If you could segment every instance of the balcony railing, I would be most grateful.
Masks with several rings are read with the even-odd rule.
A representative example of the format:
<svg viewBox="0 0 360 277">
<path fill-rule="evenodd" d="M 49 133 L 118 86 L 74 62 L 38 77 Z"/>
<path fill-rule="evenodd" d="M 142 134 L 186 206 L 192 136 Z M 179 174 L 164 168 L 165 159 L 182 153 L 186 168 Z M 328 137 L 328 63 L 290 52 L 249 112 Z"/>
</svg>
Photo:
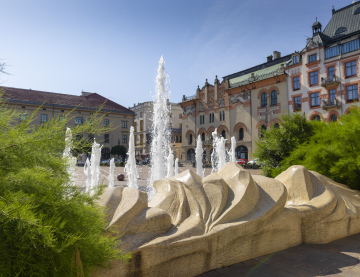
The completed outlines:
<svg viewBox="0 0 360 277">
<path fill-rule="evenodd" d="M 322 99 L 322 109 L 323 109 L 327 110 L 326 109 L 335 107 L 336 108 L 340 108 L 340 104 L 338 100 L 336 99 Z"/>
<path fill-rule="evenodd" d="M 326 87 L 330 86 L 337 85 L 341 82 L 340 81 L 339 77 L 338 77 L 334 75 L 332 76 L 326 77 L 322 77 L 321 80 L 321 86 Z"/>
</svg>

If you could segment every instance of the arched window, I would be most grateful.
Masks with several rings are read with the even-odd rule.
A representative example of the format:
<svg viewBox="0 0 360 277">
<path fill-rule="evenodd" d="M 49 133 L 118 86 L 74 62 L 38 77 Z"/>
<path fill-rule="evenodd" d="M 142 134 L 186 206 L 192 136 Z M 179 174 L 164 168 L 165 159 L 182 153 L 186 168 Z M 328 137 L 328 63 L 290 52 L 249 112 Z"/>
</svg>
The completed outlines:
<svg viewBox="0 0 360 277">
<path fill-rule="evenodd" d="M 222 136 L 225 140 L 226 136 L 226 133 L 224 129 L 221 133 Z"/>
<path fill-rule="evenodd" d="M 275 123 L 274 126 L 274 128 L 279 128 L 280 127 L 279 123 Z"/>
<path fill-rule="evenodd" d="M 236 158 L 239 159 L 248 159 L 248 148 L 245 146 L 242 145 L 238 146 L 235 150 Z"/>
<path fill-rule="evenodd" d="M 261 94 L 261 107 L 266 107 L 267 105 L 267 93 L 265 92 Z"/>
<path fill-rule="evenodd" d="M 193 161 L 195 156 L 195 152 L 194 149 L 189 149 L 187 152 L 187 160 L 189 161 Z"/>
<path fill-rule="evenodd" d="M 192 144 L 193 138 L 191 133 L 189 139 L 189 144 Z"/>
<path fill-rule="evenodd" d="M 201 136 L 203 142 L 204 140 L 205 142 L 205 133 L 203 132 Z"/>
<path fill-rule="evenodd" d="M 321 119 L 319 115 L 314 115 L 316 116 L 313 116 L 311 120 L 314 121 L 321 121 Z"/>
<path fill-rule="evenodd" d="M 263 138 L 264 134 L 263 136 L 263 132 L 267 130 L 267 128 L 265 124 L 263 125 L 262 125 L 259 131 L 260 131 L 260 138 Z"/>
<path fill-rule="evenodd" d="M 274 89 L 271 93 L 271 103 L 272 107 L 273 105 L 277 105 L 277 91 L 275 90 Z"/>
<path fill-rule="evenodd" d="M 244 138 L 244 130 L 245 129 L 241 128 L 239 130 L 239 140 L 243 140 Z"/>
<path fill-rule="evenodd" d="M 334 122 L 338 121 L 337 120 L 337 115 L 335 114 L 334 113 L 331 117 L 331 121 Z"/>
<path fill-rule="evenodd" d="M 345 27 L 341 27 L 337 29 L 335 33 L 335 35 L 338 35 L 343 33 L 347 31 L 347 28 Z"/>
</svg>

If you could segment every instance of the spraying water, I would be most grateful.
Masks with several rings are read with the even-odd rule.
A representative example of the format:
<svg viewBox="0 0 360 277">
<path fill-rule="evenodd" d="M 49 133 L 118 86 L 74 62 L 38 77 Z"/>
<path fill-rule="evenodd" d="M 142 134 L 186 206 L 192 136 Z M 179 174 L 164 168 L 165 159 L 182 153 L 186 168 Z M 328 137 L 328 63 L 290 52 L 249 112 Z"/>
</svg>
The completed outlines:
<svg viewBox="0 0 360 277">
<path fill-rule="evenodd" d="M 169 154 L 167 158 L 167 176 L 165 177 L 169 178 L 174 176 L 174 166 L 173 168 L 174 162 L 174 156 L 170 147 L 169 148 Z"/>
<path fill-rule="evenodd" d="M 198 135 L 197 141 L 197 145 L 195 150 L 196 164 L 197 174 L 202 177 L 204 177 L 203 165 L 202 158 L 203 152 L 202 143 L 200 135 Z"/>
<path fill-rule="evenodd" d="M 86 184 L 85 191 L 86 193 L 89 192 L 91 184 L 91 164 L 89 158 L 87 158 L 84 166 L 84 172 L 86 176 Z"/>
<path fill-rule="evenodd" d="M 212 173 L 215 172 L 219 171 L 226 163 L 226 150 L 225 145 L 226 141 L 227 140 L 222 137 L 218 137 L 217 133 L 217 129 L 214 130 L 216 131 L 212 132 L 213 142 L 213 151 L 211 155 L 212 171 Z"/>
<path fill-rule="evenodd" d="M 165 62 L 162 56 L 159 62 L 156 79 L 156 99 L 153 104 L 153 114 L 152 131 L 151 129 L 152 137 L 151 148 L 150 152 L 151 158 L 151 168 L 148 189 L 148 197 L 149 202 L 156 193 L 156 192 L 153 186 L 153 182 L 160 179 L 165 178 L 165 172 L 167 161 L 167 157 L 166 153 L 169 148 L 170 143 L 169 116 L 170 110 L 168 106 L 169 98 L 169 94 L 166 83 L 166 77 L 164 71 L 164 66 Z"/>
<path fill-rule="evenodd" d="M 101 150 L 102 146 L 96 142 L 94 138 L 94 142 L 92 146 L 91 161 L 91 166 L 90 164 L 91 172 L 91 182 L 89 190 L 91 196 L 92 195 L 94 194 L 94 191 L 97 187 L 99 182 L 100 168 Z"/>
<path fill-rule="evenodd" d="M 115 166 L 114 159 L 113 157 L 110 161 L 110 165 L 109 174 L 108 178 L 109 184 L 108 186 L 112 188 L 114 187 L 114 170 Z"/>
<path fill-rule="evenodd" d="M 69 177 L 69 183 L 73 185 L 75 185 L 75 177 L 76 165 L 77 161 L 76 157 L 73 157 L 71 153 L 71 149 L 73 145 L 72 142 L 72 136 L 71 129 L 69 128 L 66 129 L 65 140 L 65 148 L 63 154 L 63 158 L 66 159 L 67 169 L 67 170 Z"/>
<path fill-rule="evenodd" d="M 125 171 L 127 175 L 128 181 L 128 186 L 134 188 L 138 188 L 137 182 L 137 178 L 139 178 L 138 172 L 136 166 L 135 152 L 134 137 L 134 128 L 132 125 L 130 128 L 130 133 L 129 146 L 128 153 L 127 151 L 128 158 L 127 162 L 125 166 Z"/>
<path fill-rule="evenodd" d="M 180 159 L 176 158 L 175 163 L 175 171 L 174 169 L 175 173 L 175 176 L 179 174 L 179 160 Z"/>
<path fill-rule="evenodd" d="M 232 162 L 236 162 L 235 150 L 236 146 L 236 140 L 234 136 L 232 136 L 231 139 L 231 149 L 229 154 L 230 158 L 231 163 Z"/>
</svg>

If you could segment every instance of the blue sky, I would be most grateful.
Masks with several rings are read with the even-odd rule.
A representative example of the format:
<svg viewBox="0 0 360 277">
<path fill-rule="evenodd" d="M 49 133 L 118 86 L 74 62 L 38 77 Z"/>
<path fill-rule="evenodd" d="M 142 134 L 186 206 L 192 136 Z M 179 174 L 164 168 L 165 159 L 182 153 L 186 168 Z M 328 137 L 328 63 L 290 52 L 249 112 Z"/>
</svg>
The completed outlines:
<svg viewBox="0 0 360 277">
<path fill-rule="evenodd" d="M 287 55 L 304 47 L 306 39 L 312 35 L 311 27 L 317 16 L 324 28 L 330 19 L 332 6 L 339 9 L 353 2 L 346 0 L 325 0 L 309 1 L 281 0 L 267 1 L 233 0 L 153 1 L 67 0 L 0 0 L 2 24 L 0 51 L 0 59 L 7 64 L 6 71 L 10 74 L 0 76 L 1 85 L 12 87 L 79 95 L 81 91 L 96 92 L 126 107 L 130 107 L 135 103 L 152 100 L 152 95 L 155 91 L 155 78 L 159 58 L 163 55 L 166 63 L 165 69 L 170 78 L 171 102 L 180 102 L 183 95 L 194 95 L 198 85 L 203 86 L 206 78 L 213 84 L 216 74 L 220 77 L 266 62 L 266 57 L 275 50 Z"/>
</svg>

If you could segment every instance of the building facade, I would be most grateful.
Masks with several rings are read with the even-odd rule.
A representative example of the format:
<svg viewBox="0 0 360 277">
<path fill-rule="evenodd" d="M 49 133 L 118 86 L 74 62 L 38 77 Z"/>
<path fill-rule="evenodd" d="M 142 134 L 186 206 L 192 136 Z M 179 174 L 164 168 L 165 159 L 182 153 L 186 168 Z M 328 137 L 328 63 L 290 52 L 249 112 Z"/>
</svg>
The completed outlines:
<svg viewBox="0 0 360 277">
<path fill-rule="evenodd" d="M 310 120 L 319 120 L 329 122 L 338 120 L 339 116 L 349 113 L 352 106 L 357 106 L 360 82 L 359 73 L 359 64 L 360 50 L 359 46 L 360 30 L 360 0 L 354 3 L 338 10 L 332 9 L 332 17 L 323 31 L 321 23 L 317 21 L 312 25 L 312 37 L 308 39 L 306 46 L 301 51 L 293 53 L 291 61 L 286 71 L 289 76 L 288 88 L 289 92 L 289 108 L 290 112 L 304 112 Z"/>
<path fill-rule="evenodd" d="M 226 143 L 226 147 L 230 149 L 231 143 L 230 137 L 234 136 L 236 140 L 236 157 L 243 159 L 251 159 L 256 146 L 255 142 L 261 135 L 261 130 L 269 128 L 279 123 L 279 116 L 284 112 L 288 112 L 287 97 L 287 75 L 285 72 L 285 67 L 291 57 L 290 55 L 284 57 L 278 52 L 274 50 L 274 56 L 267 57 L 267 62 L 245 70 L 223 77 L 221 84 L 216 76 L 214 85 L 210 85 L 206 79 L 205 85 L 202 89 L 198 88 L 196 94 L 191 97 L 183 97 L 182 105 L 184 110 L 183 125 L 183 135 L 184 139 L 183 144 L 183 160 L 193 160 L 195 155 L 196 139 L 200 136 L 204 147 L 203 160 L 209 162 L 211 159 L 211 155 L 213 147 L 212 134 L 217 128 L 217 134 L 222 136 L 227 139 Z"/>
<path fill-rule="evenodd" d="M 147 102 L 139 103 L 130 109 L 135 113 L 134 128 L 135 152 L 137 159 L 143 159 L 148 156 L 150 152 L 151 140 L 151 132 L 153 112 L 153 102 Z M 182 128 L 182 109 L 180 105 L 176 103 L 169 103 L 169 108 L 170 112 L 169 115 L 170 119 L 171 141 L 171 147 L 175 157 L 181 159 L 182 136 L 181 132 Z"/>
<path fill-rule="evenodd" d="M 135 113 L 128 109 L 96 93 L 82 92 L 79 96 L 32 90 L 7 87 L 0 87 L 0 92 L 10 108 L 15 108 L 21 112 L 21 118 L 18 120 L 27 120 L 35 110 L 39 109 L 34 120 L 34 124 L 40 124 L 48 122 L 54 118 L 60 118 L 68 113 L 76 119 L 67 126 L 73 128 L 77 125 L 82 123 L 91 118 L 93 114 L 101 108 L 100 113 L 104 113 L 104 125 L 113 127 L 114 128 L 110 133 L 104 134 L 100 137 L 95 137 L 96 140 L 103 145 L 102 152 L 102 159 L 109 159 L 111 148 L 116 145 L 123 145 L 128 149 L 130 126 L 133 125 Z"/>
</svg>

